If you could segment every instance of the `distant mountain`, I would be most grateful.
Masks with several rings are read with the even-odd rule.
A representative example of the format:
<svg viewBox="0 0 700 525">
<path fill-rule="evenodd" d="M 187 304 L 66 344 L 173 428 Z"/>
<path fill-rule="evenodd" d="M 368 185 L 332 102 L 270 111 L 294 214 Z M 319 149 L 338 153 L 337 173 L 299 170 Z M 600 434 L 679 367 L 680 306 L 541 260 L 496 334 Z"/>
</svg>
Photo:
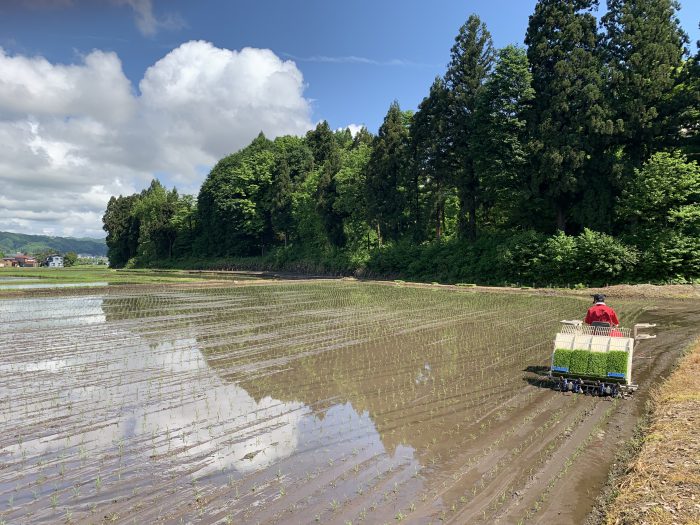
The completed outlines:
<svg viewBox="0 0 700 525">
<path fill-rule="evenodd" d="M 76 253 L 95 256 L 105 256 L 107 252 L 107 248 L 104 240 L 91 238 L 81 238 L 59 237 L 36 235 L 29 235 L 6 232 L 0 232 L 0 251 L 7 256 L 15 255 L 17 252 L 32 254 L 36 254 L 43 253 L 47 251 L 54 251 L 63 254 L 71 251 Z"/>
</svg>

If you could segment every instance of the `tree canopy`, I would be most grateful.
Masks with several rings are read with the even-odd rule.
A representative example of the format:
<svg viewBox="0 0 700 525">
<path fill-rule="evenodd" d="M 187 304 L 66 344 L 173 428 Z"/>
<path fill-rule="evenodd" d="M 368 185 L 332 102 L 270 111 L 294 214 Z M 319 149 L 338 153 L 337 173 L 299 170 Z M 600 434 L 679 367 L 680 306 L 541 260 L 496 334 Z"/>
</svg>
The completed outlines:
<svg viewBox="0 0 700 525">
<path fill-rule="evenodd" d="M 436 76 L 414 114 L 392 101 L 375 137 L 367 128 L 333 130 L 325 119 L 303 136 L 255 137 L 248 146 L 220 159 L 207 176 L 196 198 L 165 187 L 156 179 L 141 193 L 110 198 L 103 220 L 111 265 L 160 264 L 164 261 L 262 258 L 272 267 L 295 258 L 306 261 L 344 261 L 354 267 L 366 265 L 379 274 L 497 281 L 550 279 L 567 283 L 581 275 L 593 282 L 627 279 L 700 279 L 698 164 L 700 149 L 700 51 L 688 57 L 687 39 L 676 18 L 678 6 L 674 0 L 610 0 L 600 22 L 596 19 L 598 0 L 539 0 L 529 21 L 524 48 L 511 44 L 496 50 L 486 25 L 475 15 L 469 16 L 454 38 L 444 73 Z"/>
</svg>

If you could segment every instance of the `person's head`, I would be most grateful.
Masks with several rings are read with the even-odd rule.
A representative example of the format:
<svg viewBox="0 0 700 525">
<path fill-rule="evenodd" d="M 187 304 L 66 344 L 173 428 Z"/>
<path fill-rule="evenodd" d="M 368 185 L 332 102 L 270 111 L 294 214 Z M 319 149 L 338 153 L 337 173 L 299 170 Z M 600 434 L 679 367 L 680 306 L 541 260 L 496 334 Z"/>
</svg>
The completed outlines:
<svg viewBox="0 0 700 525">
<path fill-rule="evenodd" d="M 593 297 L 593 302 L 596 303 L 601 303 L 605 302 L 605 295 L 603 294 L 594 294 Z"/>
</svg>

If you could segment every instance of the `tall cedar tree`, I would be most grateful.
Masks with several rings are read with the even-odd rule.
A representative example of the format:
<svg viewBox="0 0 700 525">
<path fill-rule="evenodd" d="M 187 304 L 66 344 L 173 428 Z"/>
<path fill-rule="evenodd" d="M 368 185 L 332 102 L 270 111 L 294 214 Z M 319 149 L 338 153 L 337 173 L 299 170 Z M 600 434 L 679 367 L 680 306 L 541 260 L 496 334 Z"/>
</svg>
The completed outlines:
<svg viewBox="0 0 700 525">
<path fill-rule="evenodd" d="M 546 198 L 556 219 L 556 229 L 564 231 L 572 208 L 586 184 L 586 161 L 597 153 L 600 135 L 611 132 L 611 123 L 606 118 L 603 96 L 601 62 L 596 49 L 598 39 L 595 16 L 591 11 L 597 7 L 597 0 L 540 0 L 530 18 L 525 41 L 528 47 L 527 54 L 532 71 L 535 96 L 531 109 L 528 113 L 528 124 L 532 157 L 531 170 L 532 191 Z M 604 186 L 599 191 L 608 191 Z"/>
<path fill-rule="evenodd" d="M 366 175 L 366 192 L 368 216 L 369 221 L 377 230 L 378 237 L 381 243 L 382 238 L 397 240 L 404 225 L 404 213 L 406 208 L 405 181 L 408 158 L 408 131 L 404 117 L 398 103 L 394 100 L 388 111 L 374 141 L 374 147 L 368 163 Z"/>
<path fill-rule="evenodd" d="M 340 150 L 338 146 L 334 142 L 328 153 L 328 157 L 322 166 L 316 194 L 316 206 L 329 242 L 336 247 L 345 247 L 347 240 L 344 229 L 344 224 L 345 214 L 339 211 L 335 204 L 338 197 L 337 185 L 335 177 L 341 167 Z"/>
<path fill-rule="evenodd" d="M 271 223 L 275 234 L 283 238 L 285 246 L 287 245 L 289 234 L 292 229 L 292 197 L 293 187 L 291 179 L 289 165 L 286 158 L 283 155 L 278 161 L 274 171 L 271 187 L 270 209 Z"/>
<path fill-rule="evenodd" d="M 677 91 L 676 105 L 677 111 L 676 119 L 679 131 L 680 144 L 690 160 L 700 161 L 700 41 L 696 41 L 696 54 L 685 61 L 681 75 L 681 81 Z"/>
<path fill-rule="evenodd" d="M 607 0 L 608 11 L 602 20 L 605 31 L 605 54 L 610 76 L 610 89 L 616 120 L 616 142 L 622 145 L 631 168 L 638 168 L 659 146 L 674 141 L 677 131 L 674 127 L 674 115 L 678 112 L 674 105 L 674 89 L 678 81 L 688 38 L 681 28 L 676 15 L 679 5 L 675 0 Z"/>
<path fill-rule="evenodd" d="M 373 135 L 369 132 L 365 126 L 362 126 L 353 139 L 353 147 L 356 148 L 363 144 L 371 147 L 373 140 Z"/>
<path fill-rule="evenodd" d="M 318 124 L 314 130 L 307 132 L 306 137 L 307 143 L 313 154 L 314 160 L 316 167 L 321 167 L 330 157 L 332 153 L 337 146 L 337 142 L 333 133 L 330 129 L 328 122 L 324 120 Z"/>
<path fill-rule="evenodd" d="M 450 139 L 453 149 L 452 153 L 454 181 L 460 201 L 459 228 L 460 235 L 472 239 L 476 238 L 477 224 L 477 212 L 483 196 L 474 167 L 476 145 L 475 120 L 475 112 L 479 93 L 493 66 L 495 55 L 491 37 L 484 23 L 475 15 L 471 15 L 465 24 L 461 27 L 451 50 L 451 59 L 445 76 L 445 80 L 449 95 L 449 109 L 448 114 Z"/>
<path fill-rule="evenodd" d="M 411 129 L 411 149 L 414 162 L 413 166 L 418 178 L 418 185 L 422 190 L 422 199 L 428 224 L 432 226 L 435 238 L 439 240 L 443 234 L 445 222 L 445 203 L 450 192 L 451 174 L 450 163 L 451 145 L 448 133 L 448 93 L 442 78 L 437 76 L 431 86 L 429 95 L 421 102 L 413 119 Z"/>
<path fill-rule="evenodd" d="M 474 164 L 476 177 L 482 192 L 484 217 L 497 226 L 517 218 L 518 208 L 522 206 L 526 185 L 523 175 L 526 159 L 526 123 L 524 115 L 533 98 L 532 78 L 525 50 L 511 45 L 499 50 L 495 68 L 479 94 L 476 113 Z"/>
</svg>

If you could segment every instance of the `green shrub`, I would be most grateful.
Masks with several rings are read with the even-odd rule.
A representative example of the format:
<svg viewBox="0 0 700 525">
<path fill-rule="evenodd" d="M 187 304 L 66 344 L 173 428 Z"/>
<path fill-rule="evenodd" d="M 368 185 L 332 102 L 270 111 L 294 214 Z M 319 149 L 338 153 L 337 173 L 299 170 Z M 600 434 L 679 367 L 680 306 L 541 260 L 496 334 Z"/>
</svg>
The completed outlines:
<svg viewBox="0 0 700 525">
<path fill-rule="evenodd" d="M 585 228 L 583 233 L 576 237 L 576 276 L 585 277 L 588 285 L 600 285 L 621 282 L 633 274 L 639 259 L 639 252 L 633 247 L 629 246 L 607 234 L 596 232 Z"/>
<path fill-rule="evenodd" d="M 553 367 L 560 367 L 568 369 L 570 368 L 570 363 L 572 350 L 566 349 L 555 349 L 553 360 Z"/>
<path fill-rule="evenodd" d="M 607 353 L 607 373 L 621 373 L 627 375 L 628 372 L 627 367 L 628 353 L 624 351 L 611 351 Z"/>
<path fill-rule="evenodd" d="M 603 377 L 603 378 L 607 376 L 607 365 L 608 357 L 606 352 L 590 352 L 588 364 L 588 375 L 598 377 Z"/>
<path fill-rule="evenodd" d="M 588 370 L 588 363 L 590 352 L 587 350 L 573 350 L 571 355 L 570 366 L 570 374 L 586 375 Z"/>
</svg>

